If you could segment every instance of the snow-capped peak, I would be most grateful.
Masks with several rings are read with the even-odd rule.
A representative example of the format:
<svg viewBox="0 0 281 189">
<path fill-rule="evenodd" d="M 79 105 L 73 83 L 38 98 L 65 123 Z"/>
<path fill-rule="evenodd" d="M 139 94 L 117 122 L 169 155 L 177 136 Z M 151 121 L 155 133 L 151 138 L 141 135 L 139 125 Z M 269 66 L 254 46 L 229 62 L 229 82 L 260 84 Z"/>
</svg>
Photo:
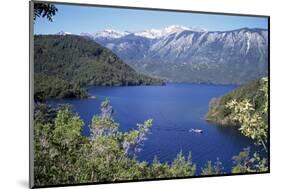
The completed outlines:
<svg viewBox="0 0 281 189">
<path fill-rule="evenodd" d="M 61 31 L 56 34 L 57 35 L 71 35 L 73 33 L 63 31 L 62 29 Z"/>
<path fill-rule="evenodd" d="M 137 32 L 134 33 L 135 36 L 139 36 L 154 39 L 152 38 L 157 38 L 162 37 L 162 30 L 156 29 L 149 29 L 145 30 Z"/>
<path fill-rule="evenodd" d="M 133 32 L 124 31 L 124 32 L 119 31 L 111 29 L 107 29 L 102 31 L 99 31 L 95 33 L 82 33 L 79 35 L 91 37 L 94 39 L 100 38 L 115 39 L 123 37 L 127 35 L 132 34 L 136 36 L 139 36 L 152 39 L 158 39 L 162 37 L 167 36 L 174 33 L 179 33 L 185 31 L 203 32 L 207 31 L 206 30 L 198 28 L 187 27 L 183 26 L 176 25 L 172 25 L 161 29 L 147 29 L 139 31 Z"/>
<path fill-rule="evenodd" d="M 186 30 L 189 30 L 189 28 L 182 26 L 176 25 L 173 25 L 169 26 L 163 29 L 164 34 L 165 33 L 169 33 L 167 34 L 179 32 Z"/>
<path fill-rule="evenodd" d="M 148 38 L 153 38 L 151 39 L 157 38 L 161 38 L 161 37 L 169 35 L 175 33 L 179 33 L 183 31 L 190 31 L 201 32 L 205 32 L 206 30 L 198 28 L 187 27 L 183 26 L 176 25 L 172 25 L 162 29 L 149 29 L 133 33 L 135 34 L 133 35 L 140 36 Z"/>
<path fill-rule="evenodd" d="M 129 32 L 122 32 L 115 30 L 109 29 L 108 29 L 101 31 L 97 32 L 92 36 L 95 38 L 101 37 L 104 38 L 119 38 L 129 34 Z"/>
<path fill-rule="evenodd" d="M 185 31 L 189 31 L 202 32 L 206 32 L 207 30 L 205 29 L 192 27 L 188 27 L 176 25 L 173 25 L 169 26 L 163 29 L 168 33 L 172 33 Z"/>
</svg>

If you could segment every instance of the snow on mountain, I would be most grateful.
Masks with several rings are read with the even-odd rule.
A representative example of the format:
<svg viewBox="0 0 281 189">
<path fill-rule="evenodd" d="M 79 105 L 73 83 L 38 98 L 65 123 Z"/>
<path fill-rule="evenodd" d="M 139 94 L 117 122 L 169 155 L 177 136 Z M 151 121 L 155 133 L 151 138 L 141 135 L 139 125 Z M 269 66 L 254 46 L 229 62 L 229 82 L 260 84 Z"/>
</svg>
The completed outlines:
<svg viewBox="0 0 281 189">
<path fill-rule="evenodd" d="M 93 34 L 92 33 L 93 38 L 119 38 L 129 34 L 129 32 L 122 32 L 115 30 L 109 29 L 105 29 L 107 30 L 100 31 Z"/>
<path fill-rule="evenodd" d="M 185 31 L 203 32 L 207 31 L 206 30 L 198 28 L 194 28 L 181 26 L 177 25 L 172 25 L 162 29 L 149 29 L 138 32 L 135 32 L 134 35 L 139 36 L 140 36 L 153 39 L 158 38 L 159 38 L 175 33 L 179 33 Z"/>
<path fill-rule="evenodd" d="M 71 35 L 73 33 L 63 31 L 62 29 L 60 32 L 56 33 L 56 35 Z"/>
<path fill-rule="evenodd" d="M 173 61 L 177 60 L 178 63 L 186 63 L 188 58 L 190 63 L 191 62 L 205 61 L 207 59 L 211 62 L 223 62 L 227 59 L 236 58 L 232 56 L 228 57 L 225 54 L 238 53 L 236 57 L 244 56 L 248 55 L 248 58 L 254 59 L 254 52 L 257 51 L 256 57 L 261 56 L 264 61 L 267 56 L 266 52 L 268 40 L 268 34 L 266 30 L 253 28 L 254 29 L 245 28 L 229 31 L 211 31 L 209 32 L 203 29 L 193 28 L 175 25 L 173 25 L 162 29 L 151 29 L 133 33 L 134 32 L 120 32 L 113 30 L 107 30 L 95 34 L 93 38 L 95 41 L 106 47 L 111 49 L 126 61 L 131 60 L 140 61 L 140 57 L 145 58 L 148 62 L 152 59 L 157 58 L 162 61 Z M 208 53 L 210 56 L 205 57 Z M 246 60 L 250 62 L 254 60 Z M 200 54 L 204 56 L 199 56 Z"/>
<path fill-rule="evenodd" d="M 268 60 L 268 31 L 264 29 L 250 28 L 244 28 L 228 31 L 207 31 L 203 29 L 172 25 L 163 29 L 153 29 L 125 34 L 118 38 L 106 38 L 98 37 L 93 40 L 110 49 L 119 56 L 123 60 L 138 71 L 148 74 L 160 77 L 167 78 L 172 81 L 197 82 L 209 82 L 208 78 L 211 74 L 213 78 L 210 82 L 219 83 L 233 83 L 238 84 L 258 78 L 267 74 Z"/>
<path fill-rule="evenodd" d="M 147 38 L 152 39 L 156 39 L 175 33 L 179 33 L 185 31 L 204 32 L 206 32 L 206 30 L 198 28 L 187 27 L 176 25 L 172 25 L 162 29 L 147 29 L 139 31 L 134 31 L 136 32 L 131 31 L 131 32 L 126 31 L 122 32 L 116 30 L 110 29 L 108 29 L 94 33 L 83 33 L 79 34 L 82 36 L 86 36 L 91 37 L 91 38 L 100 40 L 103 39 L 116 39 L 132 34 L 132 35 Z"/>
<path fill-rule="evenodd" d="M 266 75 L 268 66 L 268 30 L 255 28 L 244 28 L 228 31 L 209 31 L 202 29 L 176 25 L 172 25 L 161 29 L 148 29 L 140 31 L 120 31 L 109 29 L 93 33 L 81 33 L 80 36 L 86 36 L 98 43 L 110 49 L 124 61 L 138 71 L 150 75 L 164 78 L 170 81 L 185 82 L 207 82 L 227 84 L 240 84 Z M 60 31 L 57 35 L 69 35 L 69 32 Z"/>
<path fill-rule="evenodd" d="M 148 29 L 150 30 L 145 30 L 137 32 L 134 33 L 135 36 L 139 36 L 148 38 L 152 39 L 162 37 L 163 33 L 162 35 L 162 30 L 154 29 Z"/>
<path fill-rule="evenodd" d="M 170 26 L 169 26 L 163 29 L 165 35 L 166 34 L 176 33 L 179 32 L 186 31 L 201 32 L 207 32 L 207 30 L 205 29 L 200 28 L 188 27 L 176 25 L 172 25 Z"/>
</svg>

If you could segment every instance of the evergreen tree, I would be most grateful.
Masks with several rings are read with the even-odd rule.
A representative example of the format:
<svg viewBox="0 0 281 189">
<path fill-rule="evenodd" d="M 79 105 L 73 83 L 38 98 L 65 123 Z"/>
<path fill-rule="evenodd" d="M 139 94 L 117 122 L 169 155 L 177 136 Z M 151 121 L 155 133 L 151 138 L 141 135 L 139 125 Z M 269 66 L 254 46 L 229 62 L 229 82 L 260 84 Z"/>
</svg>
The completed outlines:
<svg viewBox="0 0 281 189">
<path fill-rule="evenodd" d="M 215 161 L 214 166 L 211 161 L 209 161 L 206 163 L 204 168 L 202 168 L 201 176 L 202 175 L 206 175 L 204 176 L 210 175 L 208 176 L 213 175 L 221 175 L 226 173 L 223 171 L 224 169 L 222 165 L 222 162 L 219 161 L 219 158 L 217 158 L 216 163 Z"/>
</svg>

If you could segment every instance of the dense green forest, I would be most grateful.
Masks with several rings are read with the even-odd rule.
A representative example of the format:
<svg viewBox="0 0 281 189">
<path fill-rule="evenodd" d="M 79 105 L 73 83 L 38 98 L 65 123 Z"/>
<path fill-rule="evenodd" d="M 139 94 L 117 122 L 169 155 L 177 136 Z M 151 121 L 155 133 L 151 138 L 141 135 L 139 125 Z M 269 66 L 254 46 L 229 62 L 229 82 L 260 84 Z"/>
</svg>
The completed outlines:
<svg viewBox="0 0 281 189">
<path fill-rule="evenodd" d="M 209 104 L 209 110 L 206 116 L 206 119 L 211 122 L 218 123 L 222 125 L 239 125 L 238 121 L 233 120 L 232 117 L 233 111 L 226 106 L 229 101 L 236 99 L 237 101 L 241 101 L 245 99 L 249 99 L 249 100 L 253 105 L 256 111 L 260 111 L 264 102 L 266 101 L 263 91 L 260 90 L 263 84 L 263 80 L 255 80 L 232 91 L 224 96 L 211 99 L 210 103 Z"/>
<path fill-rule="evenodd" d="M 88 97 L 87 91 L 78 84 L 70 81 L 65 80 L 55 76 L 49 76 L 45 74 L 34 74 L 34 83 L 35 87 L 34 92 L 34 100 L 37 102 L 42 102 L 47 98 L 84 98 Z"/>
<path fill-rule="evenodd" d="M 87 96 L 84 87 L 91 85 L 104 86 L 142 85 L 162 85 L 165 83 L 161 80 L 156 78 L 152 78 L 138 73 L 126 64 L 109 50 L 90 40 L 85 37 L 70 35 L 36 35 L 34 38 L 34 49 L 35 97 L 43 98 L 56 98 L 77 97 L 82 98 Z"/>
<path fill-rule="evenodd" d="M 223 125 L 234 125 L 238 126 L 242 134 L 255 140 L 258 145 L 262 145 L 264 150 L 267 152 L 268 148 L 268 111 L 269 107 L 268 104 L 269 100 L 268 93 L 268 78 L 265 77 L 259 80 L 254 81 L 244 86 L 238 88 L 224 96 L 214 99 L 212 99 L 209 105 L 209 110 L 206 116 L 206 120 L 213 122 Z"/>
</svg>

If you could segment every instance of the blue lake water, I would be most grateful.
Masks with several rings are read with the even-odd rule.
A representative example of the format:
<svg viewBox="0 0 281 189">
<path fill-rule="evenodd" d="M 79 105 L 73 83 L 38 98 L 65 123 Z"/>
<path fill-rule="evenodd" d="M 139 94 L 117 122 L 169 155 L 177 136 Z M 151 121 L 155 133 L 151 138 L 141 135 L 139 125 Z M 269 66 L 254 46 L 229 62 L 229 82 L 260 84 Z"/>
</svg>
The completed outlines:
<svg viewBox="0 0 281 189">
<path fill-rule="evenodd" d="M 228 85 L 190 84 L 169 84 L 165 86 L 141 86 L 119 87 L 89 87 L 89 93 L 97 97 L 97 99 L 75 99 L 53 100 L 48 102 L 52 105 L 69 103 L 85 122 L 85 126 L 82 135 L 89 136 L 90 132 L 89 125 L 94 114 L 99 114 L 100 103 L 108 96 L 114 109 L 114 118 L 120 125 L 120 131 L 127 131 L 136 128 L 136 123 L 142 123 L 146 120 L 152 118 L 153 120 L 153 125 L 151 129 L 151 133 L 147 136 L 147 140 L 143 144 L 142 149 L 138 154 L 137 159 L 152 162 L 156 155 L 161 162 L 166 162 L 170 163 L 181 150 L 186 157 L 191 151 L 193 160 L 197 165 L 197 173 L 200 173 L 201 169 L 208 160 L 214 161 L 218 158 L 223 164 L 225 172 L 229 173 L 233 164 L 232 157 L 240 152 L 243 148 L 250 147 L 253 152 L 256 148 L 252 140 L 244 136 L 235 127 L 225 127 L 212 124 L 205 121 L 204 117 L 208 110 L 208 104 L 211 98 L 221 96 L 234 89 L 237 86 Z M 191 128 L 202 129 L 204 132 L 200 134 L 188 132 Z"/>
</svg>

